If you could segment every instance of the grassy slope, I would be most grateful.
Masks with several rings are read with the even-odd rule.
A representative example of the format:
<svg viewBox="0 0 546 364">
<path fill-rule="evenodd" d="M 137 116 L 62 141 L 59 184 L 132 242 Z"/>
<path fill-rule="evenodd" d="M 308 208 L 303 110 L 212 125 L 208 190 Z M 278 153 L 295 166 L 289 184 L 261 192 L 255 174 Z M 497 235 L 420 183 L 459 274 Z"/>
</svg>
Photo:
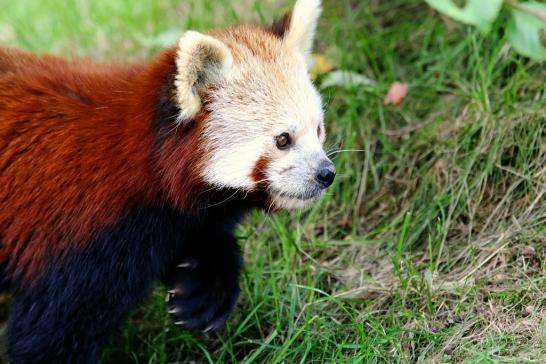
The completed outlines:
<svg viewBox="0 0 546 364">
<path fill-rule="evenodd" d="M 335 154 L 340 175 L 329 196 L 309 213 L 268 216 L 256 213 L 239 231 L 248 258 L 242 284 L 243 294 L 237 312 L 222 334 L 209 336 L 184 332 L 172 326 L 165 312 L 162 290 L 157 292 L 146 307 L 138 310 L 105 354 L 104 363 L 141 362 L 287 363 L 328 362 L 542 362 L 546 360 L 546 284 L 545 207 L 546 179 L 546 68 L 509 52 L 498 26 L 487 36 L 445 20 L 416 0 L 368 1 L 326 1 L 318 45 L 338 67 L 362 73 L 378 81 L 372 86 L 329 89 L 324 92 L 328 108 L 329 141 L 335 148 L 367 150 Z M 252 0 L 224 1 L 173 1 L 87 0 L 68 2 L 49 0 L 0 1 L 0 41 L 36 50 L 112 59 L 139 59 L 175 39 L 183 27 L 202 29 L 246 19 L 269 19 L 287 4 L 274 0 L 257 7 Z M 411 93 L 401 107 L 384 106 L 381 98 L 394 80 L 409 81 Z"/>
</svg>

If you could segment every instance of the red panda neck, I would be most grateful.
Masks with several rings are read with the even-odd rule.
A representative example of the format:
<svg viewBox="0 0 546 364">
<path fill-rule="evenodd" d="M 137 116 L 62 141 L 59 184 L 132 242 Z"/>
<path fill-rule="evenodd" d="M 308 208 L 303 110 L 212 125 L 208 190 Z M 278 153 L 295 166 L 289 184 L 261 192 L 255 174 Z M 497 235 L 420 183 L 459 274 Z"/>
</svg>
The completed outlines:
<svg viewBox="0 0 546 364">
<path fill-rule="evenodd" d="M 205 106 L 194 120 L 184 121 L 184 125 L 178 125 L 178 117 L 180 110 L 176 103 L 174 82 L 176 74 L 176 48 L 170 48 L 157 56 L 147 68 L 137 86 L 138 91 L 135 95 L 137 99 L 134 103 L 133 114 L 135 119 L 145 117 L 151 124 L 154 142 L 152 150 L 154 161 L 153 181 L 154 185 L 149 187 L 153 197 L 176 208 L 190 211 L 199 208 L 206 197 L 203 193 L 205 187 L 200 173 L 206 154 L 201 141 L 203 126 L 208 116 L 208 112 Z"/>
</svg>

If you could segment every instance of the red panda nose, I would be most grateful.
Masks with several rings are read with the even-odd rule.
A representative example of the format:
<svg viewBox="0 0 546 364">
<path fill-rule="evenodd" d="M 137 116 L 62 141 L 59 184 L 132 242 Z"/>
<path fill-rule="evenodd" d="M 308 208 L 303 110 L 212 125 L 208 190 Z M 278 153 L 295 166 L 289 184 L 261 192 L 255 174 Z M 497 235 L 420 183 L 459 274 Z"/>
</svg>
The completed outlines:
<svg viewBox="0 0 546 364">
<path fill-rule="evenodd" d="M 320 163 L 316 176 L 317 182 L 322 186 L 320 187 L 326 188 L 332 184 L 334 180 L 336 174 L 336 170 L 334 164 L 329 160 L 325 160 Z"/>
</svg>

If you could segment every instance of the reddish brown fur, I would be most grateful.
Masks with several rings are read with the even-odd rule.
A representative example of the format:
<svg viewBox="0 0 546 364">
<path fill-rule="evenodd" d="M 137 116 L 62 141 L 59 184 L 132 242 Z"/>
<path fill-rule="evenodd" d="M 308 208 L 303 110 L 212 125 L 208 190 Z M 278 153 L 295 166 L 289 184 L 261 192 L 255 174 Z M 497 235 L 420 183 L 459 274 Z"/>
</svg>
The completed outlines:
<svg viewBox="0 0 546 364">
<path fill-rule="evenodd" d="M 269 162 L 270 164 L 270 160 L 267 156 L 262 156 L 256 163 L 252 172 L 251 173 L 251 177 L 253 181 L 259 184 L 263 184 L 266 185 L 267 183 L 267 179 L 266 172 Z"/>
<path fill-rule="evenodd" d="M 169 49 L 160 55 L 151 63 L 127 66 L 98 64 L 85 60 L 69 61 L 51 56 L 39 57 L 16 49 L 0 49 L 0 262 L 7 262 L 11 273 L 31 276 L 38 270 L 44 257 L 50 253 L 62 255 L 62 250 L 75 245 L 84 246 L 100 229 L 115 223 L 135 201 L 161 200 L 181 206 L 195 205 L 190 199 L 201 184 L 197 171 L 204 152 L 199 149 L 200 131 L 207 113 L 203 111 L 187 130 L 175 130 L 166 136 L 158 148 L 153 122 L 156 103 L 161 86 L 173 69 L 175 49 Z"/>
</svg>

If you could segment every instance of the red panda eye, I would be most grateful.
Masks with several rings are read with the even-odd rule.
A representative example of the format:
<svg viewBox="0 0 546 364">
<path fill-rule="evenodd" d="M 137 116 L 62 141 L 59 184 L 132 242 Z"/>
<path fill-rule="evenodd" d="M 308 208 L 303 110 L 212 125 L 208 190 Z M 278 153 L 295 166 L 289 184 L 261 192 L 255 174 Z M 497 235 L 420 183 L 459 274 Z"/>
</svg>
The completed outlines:
<svg viewBox="0 0 546 364">
<path fill-rule="evenodd" d="M 290 137 L 288 133 L 283 133 L 275 138 L 277 148 L 282 150 L 286 149 L 291 145 L 291 141 Z"/>
</svg>

